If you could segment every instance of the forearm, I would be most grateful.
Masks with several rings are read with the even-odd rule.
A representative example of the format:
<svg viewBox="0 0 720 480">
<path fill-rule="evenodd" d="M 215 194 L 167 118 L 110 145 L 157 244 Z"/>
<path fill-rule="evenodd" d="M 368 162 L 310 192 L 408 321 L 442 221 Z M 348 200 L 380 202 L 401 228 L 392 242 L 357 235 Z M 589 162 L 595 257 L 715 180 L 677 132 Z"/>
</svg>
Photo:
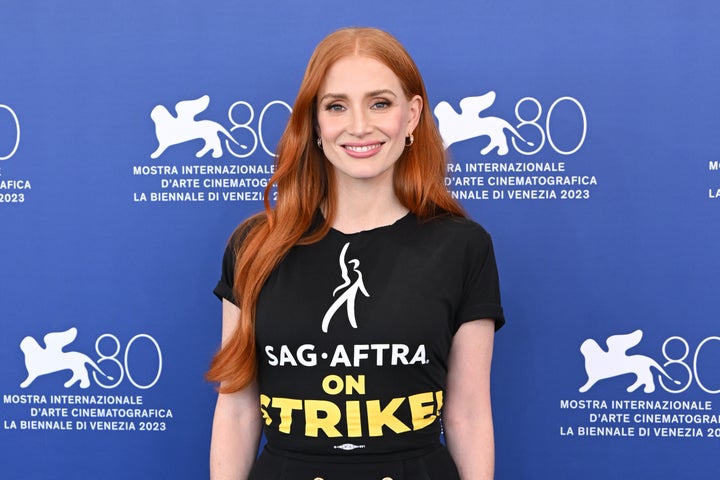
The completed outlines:
<svg viewBox="0 0 720 480">
<path fill-rule="evenodd" d="M 261 427 L 259 408 L 249 408 L 245 403 L 232 396 L 239 394 L 220 394 L 217 401 L 213 423 L 210 453 L 210 480 L 246 480 L 256 457 L 260 437 Z"/>
<path fill-rule="evenodd" d="M 446 444 L 457 466 L 462 480 L 492 480 L 494 475 L 494 435 L 490 389 L 490 368 L 494 330 L 494 322 L 485 320 L 468 322 L 460 328 L 454 337 L 449 360 L 446 400 L 443 410 Z"/>
<path fill-rule="evenodd" d="M 494 433 L 491 415 L 480 415 L 476 412 L 463 418 L 451 419 L 444 418 L 445 439 L 448 449 L 458 468 L 461 480 L 492 480 L 494 476 L 495 450 L 494 445 Z"/>
</svg>

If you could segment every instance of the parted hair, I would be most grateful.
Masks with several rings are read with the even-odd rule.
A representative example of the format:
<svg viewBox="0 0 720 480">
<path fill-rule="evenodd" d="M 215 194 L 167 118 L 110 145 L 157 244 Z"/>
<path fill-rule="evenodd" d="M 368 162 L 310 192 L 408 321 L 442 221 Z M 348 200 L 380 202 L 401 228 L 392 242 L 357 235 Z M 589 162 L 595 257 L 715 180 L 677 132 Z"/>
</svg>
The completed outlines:
<svg viewBox="0 0 720 480">
<path fill-rule="evenodd" d="M 235 269 L 233 293 L 240 310 L 238 326 L 214 357 L 206 377 L 211 382 L 221 382 L 218 389 L 222 394 L 240 390 L 252 382 L 256 375 L 255 308 L 261 289 L 269 276 L 292 247 L 317 242 L 327 234 L 335 218 L 336 192 L 332 166 L 316 144 L 317 96 L 330 67 L 340 59 L 349 56 L 364 56 L 379 61 L 391 69 L 398 78 L 408 100 L 418 94 L 422 98 L 423 104 L 419 122 L 413 134 L 415 142 L 406 148 L 395 164 L 393 175 L 394 191 L 401 204 L 421 220 L 443 215 L 465 216 L 461 206 L 450 195 L 445 184 L 447 162 L 442 140 L 432 117 L 423 80 L 416 65 L 403 46 L 390 34 L 374 28 L 344 28 L 329 35 L 319 43 L 309 61 L 287 125 L 278 146 L 274 173 L 265 191 L 265 209 L 238 226 L 229 241 L 235 253 Z M 277 185 L 277 196 L 274 207 L 270 202 L 273 185 Z M 323 222 L 315 221 L 320 210 Z"/>
</svg>

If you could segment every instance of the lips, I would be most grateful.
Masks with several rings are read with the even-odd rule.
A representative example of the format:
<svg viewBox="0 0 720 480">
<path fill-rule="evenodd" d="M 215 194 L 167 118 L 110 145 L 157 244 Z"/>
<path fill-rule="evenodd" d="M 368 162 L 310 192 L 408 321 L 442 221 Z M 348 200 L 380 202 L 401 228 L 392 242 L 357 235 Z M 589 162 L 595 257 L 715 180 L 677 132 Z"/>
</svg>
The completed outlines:
<svg viewBox="0 0 720 480">
<path fill-rule="evenodd" d="M 357 145 L 353 145 L 347 144 L 343 145 L 344 150 L 351 156 L 356 157 L 365 157 L 373 155 L 379 151 L 383 144 L 384 143 L 379 142 L 379 143 Z"/>
</svg>

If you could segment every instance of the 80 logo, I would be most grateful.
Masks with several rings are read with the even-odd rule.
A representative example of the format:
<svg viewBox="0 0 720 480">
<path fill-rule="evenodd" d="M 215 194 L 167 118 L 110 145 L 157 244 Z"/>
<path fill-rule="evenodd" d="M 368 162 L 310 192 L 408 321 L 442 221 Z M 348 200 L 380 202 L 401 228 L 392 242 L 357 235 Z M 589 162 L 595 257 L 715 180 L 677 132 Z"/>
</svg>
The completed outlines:
<svg viewBox="0 0 720 480">
<path fill-rule="evenodd" d="M 688 389 L 694 381 L 700 389 L 709 394 L 720 394 L 720 382 L 715 381 L 716 385 L 710 385 L 711 381 L 709 373 L 717 371 L 716 362 L 720 356 L 717 351 L 713 355 L 712 345 L 716 343 L 715 348 L 719 347 L 720 337 L 716 336 L 707 337 L 700 341 L 693 351 L 689 343 L 684 337 L 674 336 L 665 340 L 662 347 L 662 351 L 665 362 L 661 365 L 670 371 L 674 380 L 684 379 L 676 389 L 666 385 L 662 377 L 658 377 L 662 388 L 669 393 L 681 393 Z M 679 352 L 670 351 L 673 344 L 682 346 Z M 692 352 L 692 363 L 688 357 Z M 678 375 L 679 371 L 683 374 Z"/>
<path fill-rule="evenodd" d="M 540 101 L 532 97 L 525 97 L 518 101 L 515 106 L 515 116 L 519 122 L 516 126 L 519 132 L 531 131 L 540 138 L 540 142 L 536 142 L 537 147 L 529 151 L 525 151 L 518 147 L 515 137 L 512 137 L 512 142 L 517 152 L 523 155 L 533 155 L 539 152 L 545 146 L 546 139 L 553 151 L 561 155 L 570 155 L 578 151 L 584 143 L 587 132 L 587 118 L 585 110 L 580 102 L 576 99 L 572 97 L 567 96 L 559 98 L 552 103 L 548 109 L 545 119 L 544 125 L 539 122 L 543 113 L 543 109 Z M 553 140 L 552 117 L 556 109 L 564 102 L 576 107 L 580 115 L 580 124 L 581 132 L 576 144 L 567 149 L 560 148 L 557 143 L 557 139 Z M 523 104 L 531 104 L 534 111 L 534 116 L 530 115 L 526 118 L 524 114 L 520 114 Z"/>
<path fill-rule="evenodd" d="M 15 140 L 11 144 L 9 150 L 5 151 L 5 146 L 0 143 L 0 161 L 9 159 L 16 153 L 20 143 L 20 125 L 18 117 L 14 110 L 10 107 L 0 103 L 0 112 L 5 112 L 9 113 L 11 120 L 10 124 L 14 131 Z M 3 121 L 0 125 L 4 125 Z"/>
<path fill-rule="evenodd" d="M 251 148 L 243 144 L 245 151 L 241 152 L 234 151 L 229 141 L 225 141 L 226 148 L 230 154 L 238 158 L 246 158 L 253 154 L 256 150 L 259 144 L 267 155 L 274 157 L 276 153 L 268 148 L 263 129 L 266 119 L 266 115 L 271 107 L 287 109 L 289 113 L 293 112 L 291 106 L 285 102 L 280 100 L 275 100 L 266 104 L 261 111 L 258 118 L 256 130 L 252 125 L 255 118 L 255 110 L 249 102 L 243 101 L 238 101 L 232 104 L 228 110 L 228 118 L 232 126 L 229 131 L 232 133 L 238 130 L 248 132 L 252 140 Z"/>
<path fill-rule="evenodd" d="M 98 372 L 93 371 L 93 378 L 100 387 L 107 389 L 111 389 L 120 385 L 125 377 L 135 387 L 141 389 L 149 389 L 157 383 L 161 376 L 163 364 L 161 348 L 156 340 L 148 334 L 138 334 L 131 338 L 123 349 L 121 342 L 115 335 L 106 333 L 98 337 L 95 343 L 95 349 L 98 356 L 96 363 L 102 370 L 104 374 L 110 364 L 112 369 L 118 373 L 114 376 L 104 375 L 98 376 Z M 134 351 L 137 356 L 137 345 L 144 341 L 150 345 L 157 362 L 155 373 L 150 381 L 144 381 L 136 379 L 137 373 L 133 374 L 130 367 L 130 361 Z M 108 384 L 103 383 L 103 378 L 113 382 Z M 122 362 L 117 358 L 121 354 Z M 146 361 L 141 364 L 147 365 Z"/>
<path fill-rule="evenodd" d="M 105 389 L 117 388 L 126 378 L 135 388 L 148 389 L 156 385 L 161 376 L 163 367 L 163 356 L 159 343 L 150 335 L 143 333 L 133 336 L 124 346 L 117 336 L 107 333 L 100 335 L 95 342 L 96 360 L 79 351 L 65 350 L 76 338 L 78 332 L 76 326 L 66 330 L 48 333 L 43 337 L 44 347 L 31 336 L 26 336 L 20 343 L 20 349 L 25 357 L 25 366 L 27 370 L 27 378 L 20 384 L 21 388 L 28 388 L 38 377 L 68 370 L 72 373 L 72 377 L 63 384 L 67 389 L 77 384 L 84 389 L 90 386 L 90 371 L 96 384 Z"/>
</svg>

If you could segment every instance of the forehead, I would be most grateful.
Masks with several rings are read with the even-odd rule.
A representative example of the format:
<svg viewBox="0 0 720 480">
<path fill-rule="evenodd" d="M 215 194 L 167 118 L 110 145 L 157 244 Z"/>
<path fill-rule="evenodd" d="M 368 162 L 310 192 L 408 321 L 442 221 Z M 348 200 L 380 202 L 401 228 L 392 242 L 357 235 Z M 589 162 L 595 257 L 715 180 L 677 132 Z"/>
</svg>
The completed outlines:
<svg viewBox="0 0 720 480">
<path fill-rule="evenodd" d="M 328 93 L 337 94 L 362 94 L 373 91 L 388 89 L 399 95 L 403 92 L 400 80 L 391 69 L 381 62 L 373 58 L 362 56 L 347 56 L 338 60 L 330 67 L 320 88 L 320 96 Z"/>
</svg>

